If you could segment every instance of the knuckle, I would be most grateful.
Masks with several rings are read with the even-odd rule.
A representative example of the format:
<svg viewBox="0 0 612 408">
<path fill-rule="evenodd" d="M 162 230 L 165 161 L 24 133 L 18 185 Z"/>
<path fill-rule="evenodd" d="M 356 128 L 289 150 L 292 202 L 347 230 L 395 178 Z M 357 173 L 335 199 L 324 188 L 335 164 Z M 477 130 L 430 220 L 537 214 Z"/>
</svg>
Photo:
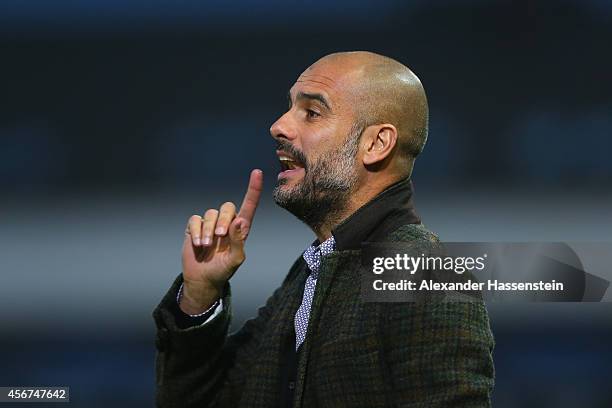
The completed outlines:
<svg viewBox="0 0 612 408">
<path fill-rule="evenodd" d="M 205 218 L 211 218 L 217 216 L 218 212 L 218 210 L 214 209 L 208 209 L 205 213 Z"/>
<path fill-rule="evenodd" d="M 228 201 L 228 202 L 223 203 L 221 206 L 221 211 L 227 212 L 234 211 L 236 207 L 235 207 L 234 203 Z"/>
</svg>

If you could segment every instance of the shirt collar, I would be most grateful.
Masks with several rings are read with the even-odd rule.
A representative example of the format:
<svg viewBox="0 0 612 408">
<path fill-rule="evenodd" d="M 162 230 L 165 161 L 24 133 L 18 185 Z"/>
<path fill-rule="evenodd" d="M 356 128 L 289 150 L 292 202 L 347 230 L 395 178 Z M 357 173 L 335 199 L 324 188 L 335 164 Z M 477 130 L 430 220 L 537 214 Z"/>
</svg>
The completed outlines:
<svg viewBox="0 0 612 408">
<path fill-rule="evenodd" d="M 401 225 L 410 224 L 419 224 L 420 220 L 415 210 L 412 199 L 413 191 L 411 179 L 405 178 L 389 186 L 370 201 L 364 205 L 337 226 L 332 232 L 335 242 L 335 249 L 339 250 L 360 249 L 362 242 L 375 242 L 381 239 Z"/>
<path fill-rule="evenodd" d="M 335 239 L 333 235 L 332 236 L 319 245 L 316 245 L 317 241 L 304 251 L 303 257 L 309 268 L 316 276 L 318 273 L 321 261 L 321 258 L 333 252 L 335 248 Z"/>
</svg>

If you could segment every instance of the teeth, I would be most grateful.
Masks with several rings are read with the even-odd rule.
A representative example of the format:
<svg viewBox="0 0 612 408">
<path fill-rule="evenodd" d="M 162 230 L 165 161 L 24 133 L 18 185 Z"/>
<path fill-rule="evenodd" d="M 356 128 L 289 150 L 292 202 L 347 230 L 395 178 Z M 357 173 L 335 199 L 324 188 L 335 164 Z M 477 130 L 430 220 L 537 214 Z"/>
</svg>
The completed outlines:
<svg viewBox="0 0 612 408">
<path fill-rule="evenodd" d="M 283 167 L 284 167 L 289 170 L 292 170 L 297 168 L 297 166 L 294 160 L 291 158 L 283 156 L 280 156 L 279 159 Z"/>
</svg>

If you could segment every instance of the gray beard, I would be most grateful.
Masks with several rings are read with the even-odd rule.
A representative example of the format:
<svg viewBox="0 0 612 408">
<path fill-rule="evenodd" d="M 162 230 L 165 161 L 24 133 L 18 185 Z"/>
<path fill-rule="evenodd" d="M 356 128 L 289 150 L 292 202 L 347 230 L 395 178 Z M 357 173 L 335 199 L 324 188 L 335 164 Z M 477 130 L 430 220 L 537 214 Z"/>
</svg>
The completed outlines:
<svg viewBox="0 0 612 408">
<path fill-rule="evenodd" d="M 323 225 L 334 225 L 340 222 L 351 194 L 354 190 L 357 183 L 357 175 L 355 159 L 361 134 L 363 129 L 354 126 L 346 142 L 341 148 L 340 152 L 328 152 L 324 154 L 314 163 L 304 162 L 304 177 L 299 184 L 290 189 L 283 188 L 287 181 L 286 179 L 279 179 L 273 193 L 276 204 L 287 210 L 315 231 L 319 231 Z"/>
</svg>

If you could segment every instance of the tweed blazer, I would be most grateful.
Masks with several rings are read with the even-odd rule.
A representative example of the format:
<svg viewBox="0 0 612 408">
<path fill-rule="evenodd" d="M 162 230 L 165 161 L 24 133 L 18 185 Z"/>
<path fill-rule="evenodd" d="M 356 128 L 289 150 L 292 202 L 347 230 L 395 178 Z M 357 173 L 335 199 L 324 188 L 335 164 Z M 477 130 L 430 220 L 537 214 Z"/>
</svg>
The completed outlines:
<svg viewBox="0 0 612 408">
<path fill-rule="evenodd" d="M 300 351 L 294 397 L 294 407 L 364 408 L 389 407 L 431 408 L 444 407 L 489 407 L 494 378 L 492 352 L 494 343 L 485 306 L 482 301 L 460 302 L 441 302 L 433 299 L 422 302 L 382 303 L 365 302 L 361 300 L 360 250 L 342 250 L 323 257 L 309 321 L 308 333 Z M 257 316 L 249 321 L 236 333 L 228 335 L 231 313 L 231 291 L 228 283 L 223 301 L 223 311 L 211 321 L 199 327 L 179 329 L 170 310 L 182 280 L 180 275 L 153 314 L 157 327 L 157 406 L 162 407 L 240 407 L 259 408 L 278 407 L 280 403 L 282 345 L 293 332 L 293 318 L 302 298 L 303 284 L 309 272 L 301 256 L 291 268 L 282 284 L 259 310 Z M 382 241 L 400 242 L 419 250 L 438 243 L 438 239 L 421 224 L 400 225 Z"/>
</svg>

